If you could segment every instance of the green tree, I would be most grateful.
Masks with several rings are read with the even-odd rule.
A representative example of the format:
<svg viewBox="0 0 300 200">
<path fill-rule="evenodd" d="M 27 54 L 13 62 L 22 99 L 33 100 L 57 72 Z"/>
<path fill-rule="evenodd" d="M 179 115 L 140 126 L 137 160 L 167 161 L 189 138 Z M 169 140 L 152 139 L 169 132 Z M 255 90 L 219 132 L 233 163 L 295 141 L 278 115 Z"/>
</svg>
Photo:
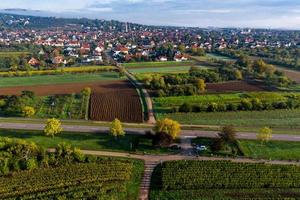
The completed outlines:
<svg viewBox="0 0 300 200">
<path fill-rule="evenodd" d="M 52 136 L 53 137 L 58 134 L 62 132 L 63 130 L 61 126 L 61 124 L 60 120 L 53 118 L 52 119 L 48 119 L 46 125 L 44 129 L 44 133 L 48 136 Z"/>
<path fill-rule="evenodd" d="M 257 135 L 257 139 L 261 141 L 262 143 L 267 142 L 272 138 L 272 129 L 269 128 L 269 127 L 265 127 L 261 129 L 260 129 L 259 133 Z"/>
<path fill-rule="evenodd" d="M 180 135 L 181 129 L 180 124 L 176 121 L 166 118 L 162 120 L 158 120 L 153 130 L 154 130 L 156 134 L 160 133 L 164 133 L 169 135 L 174 139 L 175 139 Z"/>
<path fill-rule="evenodd" d="M 81 94 L 86 97 L 89 97 L 90 96 L 92 91 L 91 88 L 87 87 L 85 88 L 81 91 Z"/>
<path fill-rule="evenodd" d="M 110 129 L 110 134 L 116 138 L 120 136 L 125 136 L 125 132 L 122 125 L 121 121 L 117 119 L 116 119 L 112 121 Z"/>
<path fill-rule="evenodd" d="M 25 106 L 24 108 L 23 106 L 22 112 L 24 117 L 29 117 L 29 118 L 34 116 L 36 112 L 34 108 L 29 106 Z"/>
<path fill-rule="evenodd" d="M 235 70 L 234 75 L 236 80 L 242 80 L 243 78 L 243 76 L 240 70 Z"/>
</svg>

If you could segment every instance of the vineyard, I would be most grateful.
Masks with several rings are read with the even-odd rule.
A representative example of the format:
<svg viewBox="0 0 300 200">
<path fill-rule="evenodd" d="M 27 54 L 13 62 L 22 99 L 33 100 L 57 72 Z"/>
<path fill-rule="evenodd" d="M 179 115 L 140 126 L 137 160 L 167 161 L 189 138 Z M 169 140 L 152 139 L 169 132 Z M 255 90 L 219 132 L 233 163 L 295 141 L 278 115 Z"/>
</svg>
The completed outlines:
<svg viewBox="0 0 300 200">
<path fill-rule="evenodd" d="M 96 162 L 81 164 L 71 164 L 67 166 L 63 166 L 54 168 L 42 168 L 31 171 L 26 171 L 15 173 L 11 176 L 0 177 L 0 199 L 53 199 L 125 199 L 136 199 L 138 191 L 138 179 L 141 173 L 140 162 L 136 161 L 111 159 L 112 160 L 106 160 L 104 159 Z"/>
<path fill-rule="evenodd" d="M 137 122 L 135 123 L 143 122 L 143 113 L 141 103 L 137 92 L 129 82 L 123 81 L 108 84 L 102 87 L 94 88 L 93 93 L 91 96 L 90 113 L 90 119 L 97 121 L 111 121 L 117 118 L 123 122 Z"/>
<path fill-rule="evenodd" d="M 300 167 L 295 165 L 274 165 L 247 163 L 235 163 L 228 161 L 176 161 L 174 162 L 168 162 L 164 163 L 155 170 L 152 179 L 152 184 L 151 199 L 199 199 L 200 195 L 202 199 L 213 199 L 217 198 L 224 199 L 243 199 L 247 198 L 256 199 L 264 198 L 267 194 L 268 197 L 295 198 L 300 198 Z"/>
</svg>

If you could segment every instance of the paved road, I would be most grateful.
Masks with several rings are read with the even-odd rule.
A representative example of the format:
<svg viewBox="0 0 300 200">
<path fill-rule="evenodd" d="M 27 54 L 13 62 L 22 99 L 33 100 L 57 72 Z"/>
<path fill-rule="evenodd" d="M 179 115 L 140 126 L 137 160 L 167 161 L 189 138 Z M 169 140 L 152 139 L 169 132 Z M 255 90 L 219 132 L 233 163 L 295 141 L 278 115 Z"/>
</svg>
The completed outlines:
<svg viewBox="0 0 300 200">
<path fill-rule="evenodd" d="M 1 122 L 0 123 L 0 128 L 5 129 L 28 130 L 43 130 L 44 126 L 44 124 L 15 123 Z M 102 126 L 96 127 L 94 126 L 66 125 L 61 126 L 63 127 L 64 131 L 73 132 L 107 132 L 110 128 Z M 201 137 L 207 137 L 214 138 L 218 136 L 216 131 L 212 131 L 192 130 L 182 130 L 181 136 L 184 137 L 190 138 Z M 277 134 L 273 134 L 273 136 L 272 140 L 289 141 L 299 141 L 300 143 L 300 135 L 293 135 Z M 145 134 L 145 131 L 150 130 L 149 128 L 125 128 L 126 132 L 129 134 Z M 238 139 L 256 139 L 256 133 L 238 133 L 237 136 Z"/>
</svg>

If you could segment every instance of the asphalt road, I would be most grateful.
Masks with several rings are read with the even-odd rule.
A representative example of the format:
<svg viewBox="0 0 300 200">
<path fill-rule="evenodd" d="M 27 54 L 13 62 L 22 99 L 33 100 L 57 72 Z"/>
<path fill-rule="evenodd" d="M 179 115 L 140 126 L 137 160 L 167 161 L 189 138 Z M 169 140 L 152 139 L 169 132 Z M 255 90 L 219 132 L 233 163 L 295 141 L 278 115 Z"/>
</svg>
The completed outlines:
<svg viewBox="0 0 300 200">
<path fill-rule="evenodd" d="M 86 132 L 103 133 L 108 131 L 110 129 L 107 127 L 101 126 L 97 127 L 93 126 L 67 125 L 63 125 L 63 130 L 69 132 Z M 16 123 L 0 122 L 0 129 L 4 129 L 27 130 L 43 130 L 44 126 L 44 124 L 38 124 L 20 123 Z M 186 138 L 205 137 L 214 138 L 218 136 L 216 131 L 212 131 L 192 130 L 182 130 L 181 135 L 181 136 Z M 287 141 L 299 141 L 300 143 L 300 135 L 295 135 L 277 134 L 273 134 L 272 140 Z M 144 132 L 151 129 L 147 128 L 125 128 L 127 134 L 140 134 L 142 135 L 146 133 Z M 244 133 L 238 133 L 237 136 L 238 139 L 256 139 L 256 133 L 248 133 L 242 132 Z"/>
</svg>

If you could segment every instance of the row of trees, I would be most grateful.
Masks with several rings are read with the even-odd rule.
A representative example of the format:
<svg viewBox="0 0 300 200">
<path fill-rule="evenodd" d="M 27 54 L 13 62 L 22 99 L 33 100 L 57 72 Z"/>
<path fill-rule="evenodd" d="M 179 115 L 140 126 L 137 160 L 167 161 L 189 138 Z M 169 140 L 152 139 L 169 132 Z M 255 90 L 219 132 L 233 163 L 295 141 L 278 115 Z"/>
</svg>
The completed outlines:
<svg viewBox="0 0 300 200">
<path fill-rule="evenodd" d="M 250 99 L 244 98 L 246 99 L 242 99 L 240 102 L 232 103 L 219 103 L 213 102 L 205 104 L 199 104 L 195 105 L 185 102 L 187 103 L 182 104 L 179 108 L 175 107 L 173 108 L 172 112 L 180 112 L 184 113 L 195 112 L 195 113 L 202 112 L 219 112 L 240 111 L 258 111 L 265 110 L 286 109 L 296 109 L 300 107 L 300 100 L 298 99 L 293 99 L 291 98 L 286 100 L 276 101 L 262 101 L 258 98 Z"/>
</svg>

